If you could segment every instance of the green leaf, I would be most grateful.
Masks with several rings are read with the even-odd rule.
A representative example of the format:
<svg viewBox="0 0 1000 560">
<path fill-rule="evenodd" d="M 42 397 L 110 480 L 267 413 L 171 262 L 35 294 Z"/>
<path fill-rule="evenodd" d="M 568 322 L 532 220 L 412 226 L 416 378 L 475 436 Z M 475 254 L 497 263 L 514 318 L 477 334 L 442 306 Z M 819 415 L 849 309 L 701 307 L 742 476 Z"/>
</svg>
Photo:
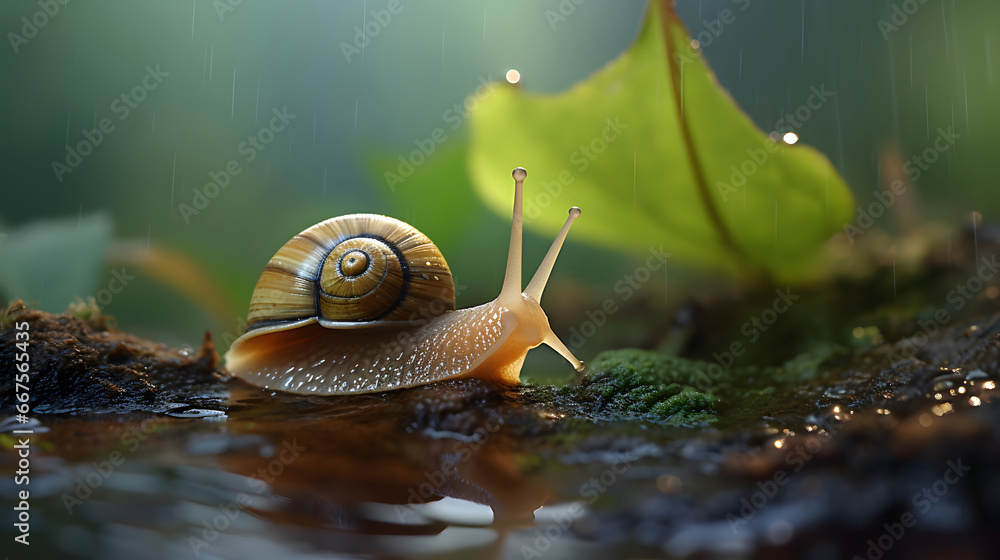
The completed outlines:
<svg viewBox="0 0 1000 560">
<path fill-rule="evenodd" d="M 77 297 L 83 298 L 94 295 L 97 288 L 111 235 L 112 220 L 104 213 L 87 216 L 32 222 L 12 232 L 0 241 L 0 291 L 6 299 L 20 298 L 33 307 L 50 312 L 61 312 Z"/>
<path fill-rule="evenodd" d="M 808 146 L 776 144 L 760 131 L 719 85 L 668 1 L 651 2 L 637 40 L 622 56 L 566 92 L 554 95 L 533 95 L 511 86 L 495 88 L 480 103 L 471 118 L 470 174 L 480 195 L 494 212 L 508 213 L 513 197 L 509 170 L 522 165 L 530 174 L 525 186 L 525 226 L 550 234 L 558 230 L 566 216 L 560 209 L 578 204 L 584 215 L 576 224 L 571 238 L 641 256 L 660 246 L 688 264 L 744 276 L 795 280 L 814 273 L 820 245 L 851 220 L 854 202 L 849 189 L 825 156 Z M 749 169 L 744 184 L 733 180 L 734 170 Z"/>
</svg>

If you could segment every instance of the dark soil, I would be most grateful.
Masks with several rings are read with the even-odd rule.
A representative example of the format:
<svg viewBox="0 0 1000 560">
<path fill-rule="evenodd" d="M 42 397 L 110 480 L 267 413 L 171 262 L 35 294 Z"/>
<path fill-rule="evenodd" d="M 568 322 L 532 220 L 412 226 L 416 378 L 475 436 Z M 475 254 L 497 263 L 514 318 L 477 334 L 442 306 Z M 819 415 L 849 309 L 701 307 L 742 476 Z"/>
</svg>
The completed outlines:
<svg viewBox="0 0 1000 560">
<path fill-rule="evenodd" d="M 197 407 L 217 407 L 227 395 L 225 379 L 229 376 L 219 367 L 219 357 L 208 331 L 198 352 L 173 348 L 141 339 L 114 329 L 106 317 L 91 309 L 77 308 L 78 317 L 69 312 L 58 315 L 27 309 L 22 301 L 15 301 L 5 309 L 0 309 L 0 363 L 13 365 L 18 351 L 15 323 L 27 322 L 31 368 L 29 402 L 32 413 L 50 414 L 148 411 L 159 413 L 178 413 Z M 8 410 L 15 405 L 14 374 L 0 376 L 0 406 Z"/>
</svg>

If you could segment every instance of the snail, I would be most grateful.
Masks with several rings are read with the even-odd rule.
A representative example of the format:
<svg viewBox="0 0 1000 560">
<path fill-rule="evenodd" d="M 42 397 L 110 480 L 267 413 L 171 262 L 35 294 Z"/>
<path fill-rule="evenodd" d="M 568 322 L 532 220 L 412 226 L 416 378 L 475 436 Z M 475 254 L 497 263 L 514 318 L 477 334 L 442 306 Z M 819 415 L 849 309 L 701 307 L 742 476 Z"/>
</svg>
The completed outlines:
<svg viewBox="0 0 1000 560">
<path fill-rule="evenodd" d="M 473 377 L 508 385 L 519 384 L 519 374 L 527 352 L 541 344 L 549 345 L 581 372 L 583 366 L 552 330 L 539 301 L 572 222 L 580 215 L 580 208 L 571 207 L 568 218 L 526 289 L 521 290 L 522 198 L 525 169 L 514 169 L 515 195 L 509 251 L 502 288 L 495 301 L 456 311 L 454 285 L 447 263 L 435 245 L 415 228 L 391 217 L 372 214 L 354 214 L 332 218 L 308 228 L 288 241 L 271 259 L 256 284 L 250 303 L 247 331 L 234 342 L 226 354 L 226 367 L 236 376 L 264 388 L 302 394 L 331 395 L 370 393 L 411 387 L 448 379 Z"/>
</svg>

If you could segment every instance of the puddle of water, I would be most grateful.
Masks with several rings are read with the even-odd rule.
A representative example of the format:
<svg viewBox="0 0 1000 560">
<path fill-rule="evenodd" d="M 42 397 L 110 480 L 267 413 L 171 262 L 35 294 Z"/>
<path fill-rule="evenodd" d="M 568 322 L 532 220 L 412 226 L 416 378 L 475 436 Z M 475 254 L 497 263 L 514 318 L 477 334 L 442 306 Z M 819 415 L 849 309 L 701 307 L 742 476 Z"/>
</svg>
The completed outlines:
<svg viewBox="0 0 1000 560">
<path fill-rule="evenodd" d="M 859 472 L 861 487 L 825 467 L 839 444 L 814 435 L 828 429 L 847 435 L 853 425 L 910 427 L 894 432 L 900 445 L 945 426 L 962 427 L 970 412 L 983 412 L 995 401 L 996 383 L 991 375 L 975 369 L 925 372 L 908 386 L 885 391 L 884 402 L 863 403 L 848 397 L 864 379 L 846 376 L 798 416 L 770 420 L 770 428 L 726 431 L 670 428 L 637 421 L 581 423 L 473 383 L 455 383 L 387 394 L 337 398 L 309 398 L 272 394 L 234 382 L 230 399 L 217 407 L 176 403 L 163 414 L 45 416 L 35 423 L 31 467 L 31 548 L 36 557 L 99 558 L 325 558 L 367 555 L 442 558 L 470 555 L 486 558 L 562 558 L 715 554 L 748 556 L 828 522 L 848 499 L 850 511 L 876 517 L 891 501 L 888 493 L 872 493 L 880 478 Z M 774 465 L 793 476 L 790 484 L 735 531 L 725 514 L 740 511 L 740 499 L 755 500 L 758 481 L 773 478 Z M 15 455 L 7 448 L 1 456 L 0 495 L 14 496 Z M 795 475 L 785 462 L 795 448 L 806 448 L 812 474 Z M 922 412 L 900 414 L 921 397 L 927 405 Z M 936 511 L 937 520 L 958 506 L 946 504 Z M 19 425 L 2 420 L 2 438 Z M 807 445 L 811 435 L 818 438 L 816 450 Z M 11 528 L 4 528 L 4 542 L 11 542 Z M 867 453 L 862 446 L 840 454 Z"/>
</svg>

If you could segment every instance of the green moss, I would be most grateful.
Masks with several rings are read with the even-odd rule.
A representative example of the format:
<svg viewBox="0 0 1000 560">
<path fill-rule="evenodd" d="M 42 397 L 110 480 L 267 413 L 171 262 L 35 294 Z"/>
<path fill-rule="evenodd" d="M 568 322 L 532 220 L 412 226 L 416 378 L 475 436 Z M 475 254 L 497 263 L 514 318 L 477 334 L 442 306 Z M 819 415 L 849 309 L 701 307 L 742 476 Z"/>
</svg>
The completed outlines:
<svg viewBox="0 0 1000 560">
<path fill-rule="evenodd" d="M 718 400 L 713 395 L 695 389 L 699 381 L 704 385 L 707 379 L 703 374 L 706 364 L 665 355 L 655 352 L 630 349 L 603 352 L 595 358 L 592 366 L 580 380 L 579 386 L 564 388 L 579 399 L 588 401 L 597 406 L 602 412 L 630 416 L 648 416 L 674 425 L 713 422 L 716 418 Z"/>
<path fill-rule="evenodd" d="M 694 386 L 704 377 L 703 373 L 706 369 L 707 364 L 666 355 L 658 352 L 634 349 L 622 349 L 602 352 L 593 361 L 593 367 L 585 378 L 595 383 L 608 378 L 614 378 L 620 383 L 631 387 L 670 384 Z"/>
<path fill-rule="evenodd" d="M 591 360 L 587 372 L 575 382 L 561 388 L 525 385 L 520 394 L 529 402 L 549 405 L 559 410 L 573 411 L 585 418 L 618 419 L 650 419 L 666 425 L 697 425 L 712 424 L 723 429 L 727 426 L 759 421 L 762 417 L 798 406 L 795 388 L 817 383 L 850 354 L 845 348 L 826 344 L 814 347 L 776 367 L 738 366 L 724 368 L 716 363 L 685 359 L 647 350 L 625 349 L 603 352 Z"/>
<path fill-rule="evenodd" d="M 18 301 L 14 301 L 9 306 L 0 307 L 0 333 L 8 331 L 13 327 L 17 317 L 22 312 L 24 308 L 22 303 Z"/>
<path fill-rule="evenodd" d="M 683 413 L 692 413 L 715 412 L 716 400 L 714 396 L 704 393 L 697 392 L 693 389 L 688 387 L 683 389 L 681 392 L 665 400 L 658 402 L 652 407 L 651 412 L 660 416 L 670 416 Z"/>
<path fill-rule="evenodd" d="M 99 306 L 94 297 L 90 296 L 85 300 L 78 298 L 67 307 L 65 314 L 75 318 L 80 319 L 86 322 L 92 327 L 99 330 L 104 330 L 106 327 L 105 322 L 105 318 L 102 314 Z"/>
</svg>

